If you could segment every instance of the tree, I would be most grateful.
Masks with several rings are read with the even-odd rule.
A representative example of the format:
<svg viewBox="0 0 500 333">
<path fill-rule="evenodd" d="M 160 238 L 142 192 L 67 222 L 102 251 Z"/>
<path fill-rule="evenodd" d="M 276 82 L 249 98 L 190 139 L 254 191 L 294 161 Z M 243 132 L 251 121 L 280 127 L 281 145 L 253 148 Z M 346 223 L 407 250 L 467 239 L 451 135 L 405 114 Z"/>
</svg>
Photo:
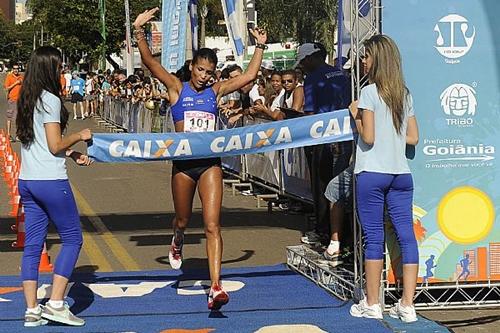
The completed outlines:
<svg viewBox="0 0 500 333">
<path fill-rule="evenodd" d="M 315 25 L 316 37 L 318 41 L 322 42 L 326 48 L 329 56 L 330 61 L 333 62 L 335 53 L 335 32 L 337 27 L 338 1 L 336 0 L 322 0 L 323 3 L 322 8 L 324 8 L 324 15 L 320 19 L 316 21 Z"/>
<path fill-rule="evenodd" d="M 0 59 L 12 59 L 12 52 L 15 47 L 15 42 L 16 44 L 14 29 L 13 25 L 5 20 L 0 9 Z"/>
<path fill-rule="evenodd" d="M 37 28 L 42 26 L 51 36 L 51 44 L 62 49 L 72 62 L 78 62 L 83 54 L 89 63 L 95 63 L 101 54 L 102 48 L 101 24 L 99 14 L 99 0 L 78 1 L 70 0 L 28 0 L 27 4 L 31 9 Z M 125 39 L 125 12 L 123 0 L 106 0 L 106 28 L 107 34 L 106 39 L 105 52 L 107 59 L 111 61 L 110 54 L 119 53 Z M 161 5 L 161 0 L 136 0 L 130 2 L 130 17 L 132 22 L 138 14 L 146 9 Z"/>
<path fill-rule="evenodd" d="M 218 24 L 220 20 L 224 20 L 224 16 L 222 7 L 221 0 L 198 0 L 198 13 L 201 18 L 201 10 L 205 5 L 207 9 L 207 14 L 205 22 L 205 28 L 206 36 L 216 36 L 227 35 L 227 31 L 225 26 Z M 200 36 L 201 39 L 201 33 Z"/>
<path fill-rule="evenodd" d="M 334 47 L 335 30 L 337 22 L 337 12 L 338 0 L 257 0 L 256 4 L 256 8 L 259 14 L 259 20 L 258 25 L 263 26 L 268 30 L 268 34 L 271 41 L 283 41 L 288 39 L 292 39 L 300 43 L 317 41 L 322 42 L 331 54 Z"/>
</svg>

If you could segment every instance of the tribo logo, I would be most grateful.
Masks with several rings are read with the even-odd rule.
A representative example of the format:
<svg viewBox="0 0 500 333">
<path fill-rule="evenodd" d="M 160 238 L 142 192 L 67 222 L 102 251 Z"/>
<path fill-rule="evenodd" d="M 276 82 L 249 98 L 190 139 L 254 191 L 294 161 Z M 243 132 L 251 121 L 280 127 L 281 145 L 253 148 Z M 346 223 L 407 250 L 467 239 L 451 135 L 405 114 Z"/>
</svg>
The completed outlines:
<svg viewBox="0 0 500 333">
<path fill-rule="evenodd" d="M 473 124 L 472 116 L 474 116 L 476 112 L 477 101 L 476 96 L 476 91 L 471 87 L 465 84 L 453 84 L 446 88 L 440 95 L 441 105 L 445 114 L 452 117 L 446 119 L 447 125 L 452 125 L 462 127 L 471 127 Z"/>
<path fill-rule="evenodd" d="M 459 58 L 465 55 L 471 48 L 473 44 L 475 36 L 475 27 L 471 24 L 468 21 L 465 17 L 455 14 L 450 14 L 440 19 L 433 29 L 438 33 L 435 46 L 438 52 L 443 56 L 447 58 L 445 62 L 453 64 L 460 62 Z"/>
</svg>

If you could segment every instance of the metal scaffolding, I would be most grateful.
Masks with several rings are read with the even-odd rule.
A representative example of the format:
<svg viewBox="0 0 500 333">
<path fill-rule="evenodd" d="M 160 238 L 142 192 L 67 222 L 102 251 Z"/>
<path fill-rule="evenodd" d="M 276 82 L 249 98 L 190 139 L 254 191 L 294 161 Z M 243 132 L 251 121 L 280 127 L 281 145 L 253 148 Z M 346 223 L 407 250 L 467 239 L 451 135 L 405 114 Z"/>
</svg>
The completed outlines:
<svg viewBox="0 0 500 333">
<path fill-rule="evenodd" d="M 326 290 L 343 300 L 353 299 L 356 301 L 364 297 L 363 241 L 361 229 L 355 213 L 353 216 L 354 247 L 353 251 L 354 259 L 353 264 L 333 267 L 326 261 L 322 259 L 322 255 L 309 246 L 303 245 L 287 247 L 287 264 L 293 270 L 307 277 Z M 447 309 L 496 306 L 500 306 L 500 282 L 492 281 L 459 283 L 449 282 L 418 286 L 415 295 L 414 301 L 416 309 L 446 308 Z M 348 11 L 344 9 L 345 14 L 350 13 L 351 49 L 351 72 L 352 94 L 353 100 L 357 100 L 362 87 L 367 83 L 367 79 L 363 72 L 361 61 L 364 50 L 363 43 L 372 36 L 381 32 L 381 0 L 347 0 L 350 6 Z M 388 280 L 390 264 L 389 256 L 386 252 L 380 292 L 380 304 L 386 309 L 396 302 L 401 297 L 402 289 L 398 283 L 392 283 Z M 354 201 L 354 212 L 356 206 Z"/>
</svg>

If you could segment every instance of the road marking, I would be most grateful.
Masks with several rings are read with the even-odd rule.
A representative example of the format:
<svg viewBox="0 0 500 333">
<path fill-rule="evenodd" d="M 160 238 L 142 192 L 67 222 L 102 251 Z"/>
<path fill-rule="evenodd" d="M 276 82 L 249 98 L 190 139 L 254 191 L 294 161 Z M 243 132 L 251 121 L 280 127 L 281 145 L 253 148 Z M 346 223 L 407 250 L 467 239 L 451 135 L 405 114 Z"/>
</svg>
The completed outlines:
<svg viewBox="0 0 500 333">
<path fill-rule="evenodd" d="M 91 236 L 89 232 L 83 231 L 83 249 L 85 253 L 89 258 L 92 265 L 97 265 L 99 270 L 107 272 L 112 272 L 113 270 L 110 264 L 102 252 L 99 248 L 93 237 Z"/>
<path fill-rule="evenodd" d="M 99 235 L 104 241 L 118 260 L 127 271 L 136 271 L 141 270 L 139 266 L 128 252 L 106 227 L 100 217 L 93 210 L 89 204 L 78 190 L 72 185 L 74 195 L 80 209 L 80 213 L 88 218 L 99 234 Z"/>
</svg>

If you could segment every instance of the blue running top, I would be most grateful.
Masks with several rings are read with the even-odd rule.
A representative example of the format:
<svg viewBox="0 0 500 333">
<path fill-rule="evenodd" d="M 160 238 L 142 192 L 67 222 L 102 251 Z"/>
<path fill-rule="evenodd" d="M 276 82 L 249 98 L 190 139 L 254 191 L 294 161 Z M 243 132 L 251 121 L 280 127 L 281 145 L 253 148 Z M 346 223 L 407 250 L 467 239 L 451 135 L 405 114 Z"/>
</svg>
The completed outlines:
<svg viewBox="0 0 500 333">
<path fill-rule="evenodd" d="M 174 123 L 184 120 L 184 113 L 188 111 L 201 111 L 213 114 L 216 118 L 218 113 L 217 104 L 217 99 L 214 91 L 210 86 L 201 92 L 197 92 L 192 89 L 188 82 L 184 82 L 178 101 L 173 105 L 171 107 L 172 114 Z"/>
</svg>

